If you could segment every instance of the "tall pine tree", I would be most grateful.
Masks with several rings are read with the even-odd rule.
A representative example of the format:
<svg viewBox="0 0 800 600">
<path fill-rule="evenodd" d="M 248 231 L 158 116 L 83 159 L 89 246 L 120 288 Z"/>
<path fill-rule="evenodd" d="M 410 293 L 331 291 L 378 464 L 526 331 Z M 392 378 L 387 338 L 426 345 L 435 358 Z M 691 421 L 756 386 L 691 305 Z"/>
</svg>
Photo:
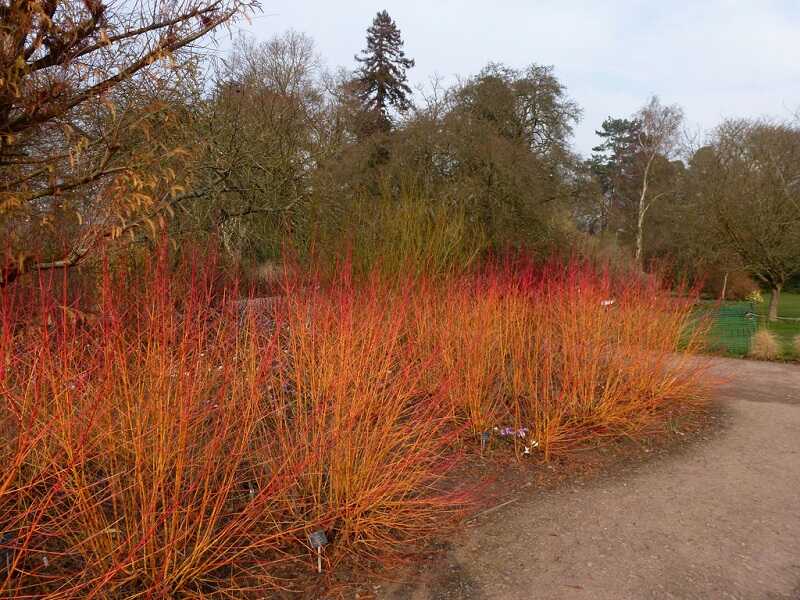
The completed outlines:
<svg viewBox="0 0 800 600">
<path fill-rule="evenodd" d="M 414 66 L 414 60 L 405 56 L 400 30 L 385 10 L 378 13 L 374 19 L 372 25 L 367 31 L 367 47 L 356 59 L 362 66 L 357 72 L 358 96 L 363 104 L 365 111 L 374 115 L 376 126 L 379 130 L 388 131 L 391 127 L 391 108 L 404 113 L 411 105 L 411 90 L 407 84 L 406 71 Z"/>
<path fill-rule="evenodd" d="M 637 183 L 635 176 L 637 156 L 637 140 L 641 131 L 641 124 L 635 120 L 608 117 L 602 124 L 602 129 L 595 132 L 602 140 L 601 144 L 592 148 L 593 153 L 588 163 L 600 186 L 604 197 L 602 212 L 599 216 L 600 231 L 604 231 L 613 226 L 620 227 L 620 223 L 613 224 L 609 221 L 621 214 L 629 214 L 636 210 Z"/>
</svg>

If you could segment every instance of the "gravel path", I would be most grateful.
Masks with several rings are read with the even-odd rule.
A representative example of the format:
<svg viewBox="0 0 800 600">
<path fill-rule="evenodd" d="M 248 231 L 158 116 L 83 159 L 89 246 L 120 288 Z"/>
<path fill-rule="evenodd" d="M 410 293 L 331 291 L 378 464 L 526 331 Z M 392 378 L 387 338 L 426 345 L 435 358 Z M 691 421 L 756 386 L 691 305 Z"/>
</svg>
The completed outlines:
<svg viewBox="0 0 800 600">
<path fill-rule="evenodd" d="M 684 451 L 651 460 L 616 475 L 529 496 L 482 519 L 479 525 L 465 532 L 437 570 L 450 570 L 386 591 L 383 597 L 394 600 L 495 599 L 510 600 L 724 599 L 800 600 L 800 366 L 713 358 L 713 370 L 729 379 L 719 392 L 726 427 Z"/>
</svg>

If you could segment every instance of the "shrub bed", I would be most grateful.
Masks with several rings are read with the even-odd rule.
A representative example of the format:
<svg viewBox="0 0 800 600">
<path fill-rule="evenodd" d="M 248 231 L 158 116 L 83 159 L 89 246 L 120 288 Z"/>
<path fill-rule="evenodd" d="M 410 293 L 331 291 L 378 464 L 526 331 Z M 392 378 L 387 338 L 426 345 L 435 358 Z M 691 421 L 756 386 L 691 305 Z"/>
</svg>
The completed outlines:
<svg viewBox="0 0 800 600">
<path fill-rule="evenodd" d="M 387 561 L 452 524 L 471 506 L 470 494 L 447 477 L 455 463 L 504 439 L 521 460 L 544 460 L 597 437 L 641 435 L 661 426 L 672 411 L 693 409 L 703 404 L 702 367 L 691 356 L 701 331 L 685 339 L 693 298 L 668 294 L 652 279 L 618 280 L 577 263 L 539 267 L 517 260 L 446 278 L 390 281 L 376 273 L 356 283 L 345 267 L 334 281 L 286 281 L 284 298 L 267 304 L 270 315 L 244 309 L 237 284 L 220 280 L 212 259 L 190 260 L 173 270 L 163 255 L 133 274 L 105 269 L 96 298 L 80 298 L 59 274 L 0 292 L 0 586 L 2 596 L 35 598 L 244 597 L 298 587 L 298 575 L 317 570 L 316 554 L 308 535 L 322 530 L 329 541 L 321 553 L 323 570 Z"/>
</svg>

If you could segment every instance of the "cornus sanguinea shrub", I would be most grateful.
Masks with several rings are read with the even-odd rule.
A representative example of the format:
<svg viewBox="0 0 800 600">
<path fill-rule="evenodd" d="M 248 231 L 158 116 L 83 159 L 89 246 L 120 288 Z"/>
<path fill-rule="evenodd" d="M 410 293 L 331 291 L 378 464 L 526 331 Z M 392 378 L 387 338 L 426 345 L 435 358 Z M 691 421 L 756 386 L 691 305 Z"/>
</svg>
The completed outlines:
<svg viewBox="0 0 800 600">
<path fill-rule="evenodd" d="M 637 435 L 662 426 L 665 417 L 675 410 L 691 410 L 703 404 L 702 366 L 691 354 L 701 343 L 705 329 L 701 324 L 688 332 L 687 325 L 693 309 L 693 293 L 670 294 L 653 278 L 635 278 L 617 282 L 609 275 L 576 263 L 536 267 L 518 262 L 486 269 L 456 286 L 443 286 L 430 298 L 419 301 L 418 318 L 431 324 L 417 330 L 435 338 L 442 359 L 434 365 L 440 372 L 434 379 L 443 382 L 454 414 L 473 431 L 485 437 L 510 426 L 526 435 L 513 436 L 516 452 L 529 455 L 533 447 L 545 457 L 567 450 L 593 437 Z"/>
<path fill-rule="evenodd" d="M 596 437 L 640 434 L 662 425 L 672 411 L 696 408 L 702 400 L 701 369 L 691 356 L 699 327 L 685 335 L 692 298 L 665 293 L 653 279 L 616 280 L 581 265 L 535 267 L 517 260 L 446 279 L 397 281 L 375 275 L 353 283 L 345 266 L 334 282 L 305 277 L 285 282 L 282 298 L 266 302 L 243 301 L 247 294 L 219 276 L 212 258 L 186 260 L 183 267 L 169 268 L 164 254 L 134 274 L 105 268 L 96 295 L 81 297 L 57 274 L 0 293 L 0 596 L 35 598 L 244 597 L 295 587 L 318 566 L 307 535 L 322 529 L 329 540 L 322 556 L 324 570 L 390 560 L 444 528 L 470 507 L 469 488 L 451 477 L 453 464 L 488 446 L 511 449 L 523 460 L 543 460 Z"/>
<path fill-rule="evenodd" d="M 162 260 L 137 282 L 122 276 L 104 280 L 98 304 L 88 313 L 69 307 L 69 299 L 55 296 L 56 285 L 45 281 L 27 298 L 13 291 L 3 299 L 2 378 L 2 408 L 4 485 L 0 499 L 0 528 L 6 535 L 5 551 L 11 565 L 2 572 L 4 592 L 13 596 L 82 597 L 132 597 L 143 593 L 164 597 L 280 584 L 267 566 L 283 561 L 287 537 L 302 535 L 303 524 L 283 521 L 280 492 L 290 484 L 290 456 L 282 462 L 267 462 L 274 441 L 262 423 L 273 408 L 265 392 L 276 350 L 275 340 L 242 322 L 235 310 L 235 288 L 216 291 L 209 271 L 169 275 Z"/>
</svg>

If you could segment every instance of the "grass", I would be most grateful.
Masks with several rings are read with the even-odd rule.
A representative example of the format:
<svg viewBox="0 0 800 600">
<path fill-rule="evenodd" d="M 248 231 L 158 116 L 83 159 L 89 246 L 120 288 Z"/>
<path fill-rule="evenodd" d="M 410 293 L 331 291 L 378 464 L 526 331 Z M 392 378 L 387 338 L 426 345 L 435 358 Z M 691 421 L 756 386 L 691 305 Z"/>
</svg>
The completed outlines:
<svg viewBox="0 0 800 600">
<path fill-rule="evenodd" d="M 781 354 L 781 345 L 774 333 L 768 329 L 762 328 L 757 331 L 752 337 L 750 343 L 750 349 L 749 356 L 753 358 L 764 360 L 776 360 Z"/>
<path fill-rule="evenodd" d="M 768 322 L 765 318 L 761 321 L 766 327 L 776 335 L 782 347 L 782 358 L 800 359 L 800 354 L 793 345 L 793 339 L 800 334 L 800 293 L 782 293 L 780 299 L 779 316 L 784 317 L 798 319 L 798 321 L 788 321 Z M 764 304 L 760 306 L 758 312 L 765 314 L 769 303 L 770 295 L 765 293 L 765 300 Z"/>
<path fill-rule="evenodd" d="M 222 277 L 207 253 L 170 270 L 165 254 L 149 263 L 142 273 L 104 271 L 97 295 L 84 296 L 55 275 L 0 292 L 0 547 L 4 565 L 0 575 L 1 596 L 37 598 L 264 597 L 284 588 L 297 590 L 317 566 L 307 537 L 321 528 L 330 540 L 322 558 L 325 571 L 387 563 L 453 525 L 471 505 L 470 493 L 448 478 L 454 466 L 482 452 L 486 445 L 509 449 L 521 460 L 546 461 L 592 440 L 646 435 L 678 414 L 703 405 L 702 369 L 690 358 L 702 335 L 684 336 L 695 299 L 670 295 L 653 280 L 618 279 L 580 264 L 536 266 L 519 259 L 446 278 L 386 278 L 377 273 L 355 281 L 345 266 L 333 281 L 309 275 L 284 282 L 284 296 L 267 319 L 241 307 L 238 284 Z"/>
<path fill-rule="evenodd" d="M 764 293 L 764 303 L 753 306 L 748 302 L 725 302 L 717 310 L 715 305 L 713 323 L 709 332 L 708 343 L 711 350 L 734 356 L 744 356 L 749 353 L 751 337 L 758 329 L 765 328 L 772 332 L 777 338 L 780 345 L 779 360 L 800 360 L 800 353 L 792 341 L 800 334 L 800 321 L 787 321 L 769 322 L 765 316 L 769 305 L 770 295 Z M 790 318 L 800 319 L 800 293 L 782 293 L 778 316 Z M 745 314 L 754 310 L 758 317 L 748 319 Z"/>
</svg>

